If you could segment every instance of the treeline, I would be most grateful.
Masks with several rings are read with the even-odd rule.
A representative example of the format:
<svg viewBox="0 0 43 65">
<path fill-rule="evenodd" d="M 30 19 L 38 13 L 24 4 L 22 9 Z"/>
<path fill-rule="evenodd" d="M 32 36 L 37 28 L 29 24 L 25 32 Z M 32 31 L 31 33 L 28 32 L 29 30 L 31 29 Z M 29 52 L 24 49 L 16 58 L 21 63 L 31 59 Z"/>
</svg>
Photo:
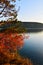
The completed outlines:
<svg viewBox="0 0 43 65">
<path fill-rule="evenodd" d="M 23 22 L 19 21 L 15 23 L 14 21 L 12 25 L 12 22 L 8 24 L 7 22 L 5 25 L 1 25 L 0 28 L 2 27 L 3 28 L 11 26 L 15 26 L 16 23 L 20 23 L 21 26 L 25 28 L 43 28 L 43 24 L 42 23 L 32 22 Z"/>
<path fill-rule="evenodd" d="M 22 21 L 23 27 L 30 28 L 43 28 L 43 24 L 42 23 L 32 22 L 23 22 Z"/>
<path fill-rule="evenodd" d="M 19 26 L 19 30 L 25 30 L 24 29 L 24 28 L 29 30 L 30 31 L 34 31 L 32 30 L 37 31 L 43 30 L 43 24 L 42 23 L 32 22 L 24 22 L 20 21 L 16 22 L 12 21 L 14 22 L 8 22 L 6 23 L 5 21 L 5 24 L 0 25 L 0 31 L 6 29 L 10 28 L 8 27 L 13 27 L 18 29 Z M 21 31 L 19 31 L 19 32 L 20 32 Z"/>
</svg>

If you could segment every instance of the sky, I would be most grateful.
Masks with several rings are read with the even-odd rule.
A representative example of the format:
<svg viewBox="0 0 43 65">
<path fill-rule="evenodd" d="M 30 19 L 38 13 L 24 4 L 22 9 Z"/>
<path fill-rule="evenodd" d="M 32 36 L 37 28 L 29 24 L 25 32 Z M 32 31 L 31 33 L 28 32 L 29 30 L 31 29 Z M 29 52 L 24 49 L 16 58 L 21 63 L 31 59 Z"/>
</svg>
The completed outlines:
<svg viewBox="0 0 43 65">
<path fill-rule="evenodd" d="M 27 22 L 27 21 L 30 22 L 38 22 L 43 23 L 43 0 L 21 0 L 20 3 L 20 9 L 18 13 L 18 20 L 19 20 Z"/>
<path fill-rule="evenodd" d="M 25 22 L 38 22 L 43 23 L 43 0 L 20 0 L 18 3 L 18 0 L 17 0 L 16 5 L 17 10 L 20 5 L 20 10 L 18 12 L 18 17 L 17 15 L 18 20 Z M 0 20 L 4 19 L 5 20 L 7 18 L 1 18 Z"/>
</svg>

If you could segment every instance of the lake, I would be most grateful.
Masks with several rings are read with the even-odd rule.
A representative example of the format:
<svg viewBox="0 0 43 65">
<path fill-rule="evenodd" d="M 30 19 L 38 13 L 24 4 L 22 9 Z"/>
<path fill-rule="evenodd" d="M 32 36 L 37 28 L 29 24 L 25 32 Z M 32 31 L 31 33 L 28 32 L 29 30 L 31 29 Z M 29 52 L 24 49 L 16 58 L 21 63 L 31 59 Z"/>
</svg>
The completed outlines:
<svg viewBox="0 0 43 65">
<path fill-rule="evenodd" d="M 29 35 L 29 38 L 28 39 L 24 39 L 24 44 L 22 48 L 22 49 L 19 50 L 19 54 L 24 57 L 29 58 L 30 58 L 34 65 L 43 65 L 43 31 L 39 32 L 33 32 L 27 33 L 24 35 Z"/>
</svg>

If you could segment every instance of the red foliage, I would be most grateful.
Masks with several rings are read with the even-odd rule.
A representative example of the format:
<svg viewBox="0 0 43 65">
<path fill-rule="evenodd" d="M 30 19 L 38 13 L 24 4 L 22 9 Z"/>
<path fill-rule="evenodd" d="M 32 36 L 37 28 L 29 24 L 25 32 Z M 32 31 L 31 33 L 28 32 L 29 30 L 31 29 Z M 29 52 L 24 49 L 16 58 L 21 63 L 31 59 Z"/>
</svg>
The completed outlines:
<svg viewBox="0 0 43 65">
<path fill-rule="evenodd" d="M 10 34 L 6 33 L 8 34 L 2 33 L 0 33 L 0 52 L 9 51 L 7 50 L 12 51 L 13 51 L 17 49 L 22 47 L 24 42 L 23 39 L 24 39 L 23 35 L 20 35 L 16 33 L 8 33 Z"/>
</svg>

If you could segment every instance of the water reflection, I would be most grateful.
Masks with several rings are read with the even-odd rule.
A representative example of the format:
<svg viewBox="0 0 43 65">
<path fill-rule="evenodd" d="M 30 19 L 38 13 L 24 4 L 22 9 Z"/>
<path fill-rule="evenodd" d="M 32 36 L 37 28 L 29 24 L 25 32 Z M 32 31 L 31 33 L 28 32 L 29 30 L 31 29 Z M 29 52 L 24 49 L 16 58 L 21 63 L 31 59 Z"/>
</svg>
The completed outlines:
<svg viewBox="0 0 43 65">
<path fill-rule="evenodd" d="M 35 65 L 40 64 L 38 65 L 43 65 L 43 31 L 41 32 L 35 33 L 26 33 L 27 36 L 29 34 L 30 38 L 29 39 L 25 39 L 24 41 L 24 45 L 22 49 L 20 50 L 19 51 L 20 54 L 25 57 L 31 58 L 34 64 Z"/>
</svg>

